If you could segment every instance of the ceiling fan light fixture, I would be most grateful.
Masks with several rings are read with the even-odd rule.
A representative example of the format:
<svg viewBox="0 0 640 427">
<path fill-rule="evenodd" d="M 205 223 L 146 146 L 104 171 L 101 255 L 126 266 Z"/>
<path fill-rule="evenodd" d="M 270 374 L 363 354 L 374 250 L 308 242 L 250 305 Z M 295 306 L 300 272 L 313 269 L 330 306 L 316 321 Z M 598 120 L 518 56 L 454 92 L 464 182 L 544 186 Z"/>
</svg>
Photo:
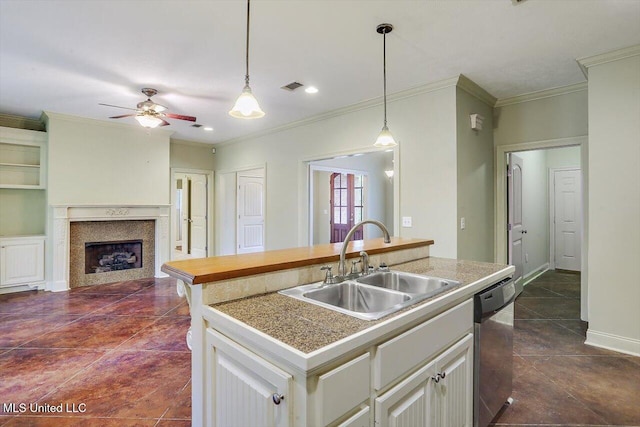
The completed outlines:
<svg viewBox="0 0 640 427">
<path fill-rule="evenodd" d="M 387 106 L 386 83 L 386 34 L 393 30 L 393 25 L 386 23 L 377 25 L 376 32 L 383 35 L 383 94 L 384 116 L 384 122 L 383 127 L 374 144 L 375 147 L 383 147 L 387 148 L 396 146 L 397 144 L 387 125 Z"/>
<path fill-rule="evenodd" d="M 244 119 L 249 119 L 260 118 L 264 116 L 265 112 L 261 110 L 257 100 L 252 93 L 250 86 L 246 84 L 241 94 L 237 99 L 233 108 L 229 113 L 232 117 Z"/>
<path fill-rule="evenodd" d="M 141 125 L 146 128 L 155 128 L 159 126 L 159 125 L 163 123 L 163 120 L 153 115 L 149 114 L 146 114 L 142 113 L 144 114 L 139 114 L 135 116 L 135 118 L 140 124 Z"/>
<path fill-rule="evenodd" d="M 259 106 L 258 102 L 252 93 L 249 83 L 249 61 L 250 11 L 250 0 L 247 0 L 247 12 L 246 35 L 246 54 L 245 56 L 246 62 L 245 85 L 241 94 L 237 99 L 235 105 L 229 113 L 233 118 L 254 119 L 264 117 L 265 113 Z"/>
</svg>

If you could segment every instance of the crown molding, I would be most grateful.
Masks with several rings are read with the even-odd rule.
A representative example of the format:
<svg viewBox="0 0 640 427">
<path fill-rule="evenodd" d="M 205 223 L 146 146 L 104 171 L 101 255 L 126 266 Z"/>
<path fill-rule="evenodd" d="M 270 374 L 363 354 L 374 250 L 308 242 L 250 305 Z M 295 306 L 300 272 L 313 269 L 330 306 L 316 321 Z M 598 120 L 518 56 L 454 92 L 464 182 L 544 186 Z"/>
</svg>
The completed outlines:
<svg viewBox="0 0 640 427">
<path fill-rule="evenodd" d="M 492 95 L 480 86 L 464 75 L 460 74 L 458 78 L 457 86 L 469 94 L 477 98 L 492 107 L 496 104 L 497 98 Z"/>
<path fill-rule="evenodd" d="M 599 65 L 635 56 L 640 55 L 640 44 L 600 54 L 576 59 L 576 60 L 586 77 L 588 77 L 588 69 L 593 66 Z"/>
<path fill-rule="evenodd" d="M 241 137 L 231 139 L 216 143 L 216 147 L 222 147 L 268 135 L 336 117 L 381 105 L 383 104 L 383 96 L 375 98 L 333 110 L 283 125 L 257 132 Z M 459 76 L 419 86 L 399 92 L 393 94 L 387 95 L 387 102 L 390 103 L 403 99 L 455 86 L 459 83 Z"/>
<path fill-rule="evenodd" d="M 500 99 L 495 103 L 494 107 L 497 108 L 509 105 L 533 101 L 552 97 L 565 95 L 573 92 L 586 91 L 587 89 L 587 82 L 582 82 L 576 84 L 554 88 L 520 95 L 508 98 Z"/>
<path fill-rule="evenodd" d="M 53 119 L 76 123 L 87 124 L 95 126 L 99 126 L 109 128 L 118 128 L 147 133 L 147 131 L 152 132 L 155 134 L 160 134 L 169 137 L 176 132 L 175 131 L 156 128 L 152 129 L 148 129 L 138 125 L 123 123 L 108 122 L 103 120 L 96 119 L 77 116 L 47 111 L 43 111 L 42 120 L 49 129 L 49 120 Z"/>
<path fill-rule="evenodd" d="M 170 143 L 172 144 L 185 146 L 189 146 L 199 148 L 205 148 L 210 149 L 213 147 L 213 143 L 202 142 L 187 140 L 170 138 Z"/>
<path fill-rule="evenodd" d="M 46 128 L 45 124 L 42 120 L 36 119 L 15 115 L 0 113 L 0 126 L 11 128 L 21 129 L 35 131 L 45 132 Z"/>
</svg>

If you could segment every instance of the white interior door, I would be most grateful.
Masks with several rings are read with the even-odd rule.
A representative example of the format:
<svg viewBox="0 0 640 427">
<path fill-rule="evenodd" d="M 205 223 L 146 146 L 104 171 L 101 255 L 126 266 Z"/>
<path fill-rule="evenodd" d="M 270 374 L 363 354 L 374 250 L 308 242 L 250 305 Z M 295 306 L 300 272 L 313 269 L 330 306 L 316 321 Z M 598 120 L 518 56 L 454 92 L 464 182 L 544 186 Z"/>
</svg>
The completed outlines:
<svg viewBox="0 0 640 427">
<path fill-rule="evenodd" d="M 523 228 L 522 219 L 522 181 L 523 159 L 512 153 L 508 153 L 508 180 L 507 178 L 508 191 L 508 263 L 515 266 L 514 282 L 518 283 L 522 279 L 523 273 L 523 235 L 527 231 Z"/>
<path fill-rule="evenodd" d="M 555 267 L 559 269 L 580 271 L 581 266 L 581 169 L 559 170 L 554 172 L 554 223 Z"/>
<path fill-rule="evenodd" d="M 181 195 L 178 201 L 180 208 L 179 212 L 180 216 L 180 225 L 181 229 L 180 238 L 181 236 L 178 252 L 184 255 L 189 255 L 189 207 L 190 203 L 189 198 L 190 193 L 189 182 L 186 174 L 180 174 L 176 177 L 181 183 Z"/>
<path fill-rule="evenodd" d="M 207 257 L 207 207 L 208 203 L 207 192 L 207 176 L 203 174 L 189 174 L 188 177 L 190 184 L 190 243 L 190 252 L 193 257 Z"/>
<path fill-rule="evenodd" d="M 236 253 L 247 253 L 264 251 L 265 222 L 264 207 L 264 177 L 238 175 L 237 213 L 238 211 L 237 238 L 238 249 Z"/>
</svg>

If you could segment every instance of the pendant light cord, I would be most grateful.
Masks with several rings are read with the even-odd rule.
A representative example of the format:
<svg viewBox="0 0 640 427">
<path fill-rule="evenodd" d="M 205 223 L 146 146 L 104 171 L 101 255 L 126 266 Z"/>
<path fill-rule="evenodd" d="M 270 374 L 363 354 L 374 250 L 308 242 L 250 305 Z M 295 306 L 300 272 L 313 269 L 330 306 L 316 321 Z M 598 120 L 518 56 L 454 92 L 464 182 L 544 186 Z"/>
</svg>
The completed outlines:
<svg viewBox="0 0 640 427">
<path fill-rule="evenodd" d="M 247 17 L 246 40 L 246 66 L 245 83 L 248 87 L 249 83 L 249 37 L 250 15 L 250 0 L 247 0 Z"/>
<path fill-rule="evenodd" d="M 383 83 L 384 105 L 384 127 L 387 128 L 387 101 L 386 92 L 387 94 L 386 85 L 386 32 L 386 28 L 383 32 Z"/>
</svg>

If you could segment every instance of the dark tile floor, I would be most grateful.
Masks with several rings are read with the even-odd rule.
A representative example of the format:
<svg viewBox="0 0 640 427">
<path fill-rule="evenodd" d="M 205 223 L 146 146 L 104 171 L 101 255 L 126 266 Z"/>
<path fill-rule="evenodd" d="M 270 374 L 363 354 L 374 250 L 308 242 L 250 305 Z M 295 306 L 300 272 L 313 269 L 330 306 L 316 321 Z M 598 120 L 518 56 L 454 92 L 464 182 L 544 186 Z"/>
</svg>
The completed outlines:
<svg viewBox="0 0 640 427">
<path fill-rule="evenodd" d="M 587 323 L 580 320 L 580 275 L 566 272 L 548 271 L 527 285 L 515 304 L 513 404 L 505 409 L 495 421 L 495 426 L 640 426 L 640 358 L 584 345 Z"/>
<path fill-rule="evenodd" d="M 30 292 L 0 296 L 0 426 L 190 426 L 190 354 L 185 344 L 185 335 L 190 323 L 187 303 L 176 296 L 174 279 L 149 279 L 80 288 L 66 293 Z M 548 272 L 527 286 L 517 301 L 514 337 L 514 403 L 496 419 L 496 426 L 594 426 L 609 425 L 640 426 L 640 358 L 583 345 L 587 324 L 579 320 L 579 274 Z M 85 412 L 10 414 L 3 403 L 31 403 L 69 406 L 69 410 L 83 408 Z"/>
<path fill-rule="evenodd" d="M 177 296 L 173 279 L 147 279 L 79 288 L 65 293 L 30 292 L 0 295 L 0 426 L 190 426 L 191 407 L 190 402 L 191 354 L 185 344 L 185 335 L 190 323 L 188 308 L 185 300 Z M 30 404 L 58 406 L 62 404 L 63 413 L 29 411 Z M 11 413 L 10 403 L 26 405 L 27 412 Z"/>
</svg>

